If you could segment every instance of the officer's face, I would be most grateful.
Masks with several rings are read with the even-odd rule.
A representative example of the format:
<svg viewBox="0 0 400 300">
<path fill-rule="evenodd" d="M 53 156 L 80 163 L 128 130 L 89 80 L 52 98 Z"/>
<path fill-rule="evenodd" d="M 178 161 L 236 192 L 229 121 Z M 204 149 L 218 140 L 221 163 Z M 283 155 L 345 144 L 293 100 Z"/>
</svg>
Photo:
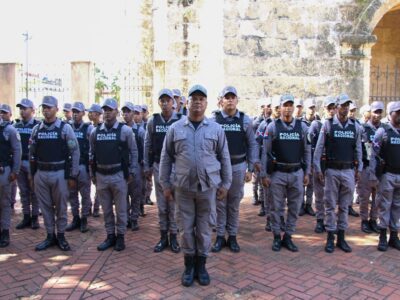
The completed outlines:
<svg viewBox="0 0 400 300">
<path fill-rule="evenodd" d="M 379 123 L 382 117 L 383 110 L 379 109 L 378 110 L 371 112 L 371 121 L 374 125 L 375 124 Z"/>
<path fill-rule="evenodd" d="M 133 114 L 134 122 L 137 123 L 141 123 L 143 119 L 143 116 L 141 112 L 134 111 L 134 116 Z"/>
<path fill-rule="evenodd" d="M 188 108 L 191 115 L 192 114 L 198 116 L 200 115 L 204 115 L 205 111 L 207 107 L 207 98 L 204 94 L 196 92 L 191 95 L 190 100 L 188 104 Z"/>
<path fill-rule="evenodd" d="M 302 116 L 303 108 L 302 106 L 296 106 L 294 109 L 294 114 L 296 117 L 300 117 Z"/>
<path fill-rule="evenodd" d="M 168 113 L 172 111 L 173 109 L 174 100 L 166 95 L 162 95 L 158 101 L 158 103 L 163 113 Z"/>
<path fill-rule="evenodd" d="M 31 108 L 27 108 L 22 106 L 19 107 L 19 112 L 21 119 L 26 120 L 31 118 L 34 112 L 35 111 Z"/>
<path fill-rule="evenodd" d="M 399 111 L 393 112 L 390 114 L 391 122 L 397 127 L 399 127 L 400 125 L 400 109 Z"/>
<path fill-rule="evenodd" d="M 294 111 L 294 109 L 293 102 L 287 102 L 282 105 L 281 106 L 281 113 L 283 118 L 288 118 L 292 116 Z"/>
<path fill-rule="evenodd" d="M 7 121 L 7 122 L 11 120 L 11 113 L 4 111 L 0 111 L 0 116 L 3 121 Z"/>
<path fill-rule="evenodd" d="M 266 105 L 265 107 L 264 105 L 263 111 L 264 115 L 269 116 L 270 116 L 272 112 L 271 105 Z"/>
<path fill-rule="evenodd" d="M 174 96 L 174 99 L 176 103 L 176 110 L 179 111 L 180 109 L 181 104 L 180 103 L 180 99 L 181 101 L 180 97 L 176 96 Z"/>
<path fill-rule="evenodd" d="M 65 119 L 72 119 L 72 111 L 64 111 L 66 110 L 63 111 Z"/>
<path fill-rule="evenodd" d="M 356 113 L 356 109 L 353 109 L 349 111 L 349 117 L 351 118 L 355 118 Z"/>
<path fill-rule="evenodd" d="M 72 118 L 74 122 L 79 123 L 82 121 L 83 117 L 85 114 L 85 113 L 83 110 L 82 112 L 78 110 L 74 109 L 72 111 Z"/>
<path fill-rule="evenodd" d="M 280 106 L 275 106 L 277 107 L 273 107 L 272 111 L 274 119 L 275 118 L 280 118 L 281 114 L 281 111 Z"/>
<path fill-rule="evenodd" d="M 333 117 L 336 113 L 336 105 L 334 104 L 330 104 L 329 106 L 324 109 L 326 109 L 326 113 L 327 117 Z"/>
<path fill-rule="evenodd" d="M 45 119 L 49 120 L 54 119 L 58 111 L 58 108 L 54 106 L 53 107 L 45 105 L 42 105 L 42 113 Z"/>
<path fill-rule="evenodd" d="M 103 110 L 104 111 L 103 116 L 105 122 L 108 123 L 114 122 L 116 119 L 118 114 L 118 110 L 116 109 L 112 109 L 109 107 L 104 107 Z"/>
<path fill-rule="evenodd" d="M 314 116 L 316 111 L 316 107 L 314 106 L 307 108 L 307 112 L 306 112 L 308 116 Z"/>
<path fill-rule="evenodd" d="M 94 121 L 98 121 L 100 118 L 100 113 L 94 112 L 89 112 L 88 115 L 89 120 L 93 122 Z"/>
<path fill-rule="evenodd" d="M 127 108 L 123 108 L 122 111 L 122 115 L 125 122 L 128 123 L 132 122 L 133 118 L 133 111 L 132 111 Z"/>
<path fill-rule="evenodd" d="M 346 102 L 346 103 L 339 105 L 338 106 L 338 115 L 343 118 L 347 117 L 349 114 L 349 110 L 350 102 Z"/>
<path fill-rule="evenodd" d="M 229 93 L 223 97 L 222 100 L 222 108 L 225 110 L 231 111 L 232 110 L 236 110 L 237 104 L 238 104 L 238 100 L 237 96 L 232 93 Z"/>
</svg>

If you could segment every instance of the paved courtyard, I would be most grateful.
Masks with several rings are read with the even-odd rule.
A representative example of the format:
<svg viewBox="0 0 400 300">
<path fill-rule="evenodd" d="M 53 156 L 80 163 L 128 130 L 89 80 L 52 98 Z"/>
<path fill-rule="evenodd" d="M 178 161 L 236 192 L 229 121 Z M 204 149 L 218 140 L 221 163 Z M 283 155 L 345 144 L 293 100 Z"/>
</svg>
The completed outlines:
<svg viewBox="0 0 400 300">
<path fill-rule="evenodd" d="M 66 234 L 73 251 L 63 253 L 56 247 L 43 252 L 35 252 L 33 247 L 46 236 L 41 219 L 41 229 L 34 231 L 30 229 L 20 230 L 13 229 L 11 233 L 11 245 L 5 249 L 0 249 L 0 299 L 204 299 L 369 299 L 400 299 L 400 252 L 392 249 L 385 253 L 376 251 L 378 235 L 366 235 L 359 230 L 359 218 L 350 217 L 351 224 L 348 239 L 353 249 L 352 254 L 345 254 L 339 250 L 330 255 L 324 252 L 325 235 L 317 235 L 313 231 L 315 221 L 312 217 L 306 216 L 300 218 L 297 233 L 293 238 L 301 250 L 297 253 L 291 253 L 284 249 L 278 254 L 271 250 L 272 234 L 264 231 L 264 218 L 257 217 L 258 207 L 251 205 L 249 195 L 251 186 L 247 185 L 246 192 L 247 197 L 242 201 L 240 218 L 241 226 L 238 238 L 242 251 L 236 255 L 225 249 L 220 254 L 213 254 L 209 257 L 207 266 L 212 280 L 209 287 L 201 287 L 196 283 L 190 288 L 181 287 L 180 278 L 183 268 L 183 254 L 174 254 L 168 250 L 158 254 L 152 250 L 159 237 L 156 206 L 147 206 L 147 216 L 140 219 L 140 231 L 136 232 L 128 231 L 126 238 L 127 249 L 119 253 L 114 251 L 97 252 L 96 247 L 105 237 L 102 218 L 89 218 L 90 231 L 84 234 L 76 232 Z M 21 216 L 20 205 L 17 205 L 13 218 L 13 228 Z"/>
</svg>

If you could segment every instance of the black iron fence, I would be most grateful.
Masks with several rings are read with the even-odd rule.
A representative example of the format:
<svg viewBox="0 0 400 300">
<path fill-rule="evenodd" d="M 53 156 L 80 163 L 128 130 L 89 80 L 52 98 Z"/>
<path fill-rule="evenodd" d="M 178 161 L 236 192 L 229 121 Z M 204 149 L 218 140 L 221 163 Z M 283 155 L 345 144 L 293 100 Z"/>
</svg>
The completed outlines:
<svg viewBox="0 0 400 300">
<path fill-rule="evenodd" d="M 400 66 L 396 65 L 395 66 L 385 65 L 380 65 L 376 66 L 371 66 L 370 81 L 370 101 L 382 101 L 385 103 L 392 101 L 400 101 Z"/>
</svg>

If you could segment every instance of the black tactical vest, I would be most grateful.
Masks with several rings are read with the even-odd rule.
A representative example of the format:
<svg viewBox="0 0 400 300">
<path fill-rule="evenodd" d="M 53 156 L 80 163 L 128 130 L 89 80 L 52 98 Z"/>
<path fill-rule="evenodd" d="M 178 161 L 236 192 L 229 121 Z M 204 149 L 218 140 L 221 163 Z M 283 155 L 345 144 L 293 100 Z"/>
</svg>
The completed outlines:
<svg viewBox="0 0 400 300">
<path fill-rule="evenodd" d="M 43 162 L 58 162 L 67 160 L 68 156 L 68 150 L 66 140 L 62 138 L 62 132 L 63 128 L 66 123 L 63 121 L 61 121 L 60 127 L 52 126 L 55 127 L 49 130 L 44 127 L 40 128 L 40 124 L 39 127 L 34 138 L 36 146 L 36 157 L 38 161 Z"/>
<path fill-rule="evenodd" d="M 22 160 L 29 160 L 29 140 L 31 136 L 33 127 L 39 123 L 41 123 L 33 118 L 33 122 L 25 125 L 23 121 L 20 121 L 14 125 L 17 130 L 19 134 L 21 139 L 22 155 Z"/>
<path fill-rule="evenodd" d="M 122 149 L 126 143 L 121 141 L 121 129 L 125 124 L 119 123 L 117 128 L 113 128 L 107 131 L 105 129 L 101 130 L 100 126 L 96 128 L 95 139 L 95 151 L 96 163 L 99 164 L 104 165 L 121 164 L 123 154 Z"/>
<path fill-rule="evenodd" d="M 3 166 L 7 166 L 11 164 L 12 156 L 12 149 L 11 145 L 10 140 L 6 140 L 4 136 L 4 132 L 7 126 L 12 125 L 9 123 L 4 126 L 0 126 L 0 164 Z"/>
<path fill-rule="evenodd" d="M 229 151 L 231 159 L 231 163 L 235 164 L 243 162 L 246 160 L 247 146 L 247 141 L 243 123 L 244 117 L 244 113 L 240 111 L 240 118 L 232 117 L 234 118 L 223 118 L 221 111 L 216 111 L 215 116 L 216 122 L 220 124 L 224 131 L 227 139 Z"/>
<path fill-rule="evenodd" d="M 297 119 L 295 121 L 295 125 L 293 130 L 287 129 L 284 125 L 282 119 L 278 119 L 274 121 L 275 123 L 275 133 L 276 137 L 272 141 L 272 153 L 278 163 L 284 163 L 288 164 L 301 163 L 304 153 L 304 145 L 302 125 L 301 124 L 301 120 Z"/>
<path fill-rule="evenodd" d="M 78 126 L 81 128 L 75 128 L 74 125 L 71 125 L 75 134 L 75 138 L 76 137 L 79 144 L 80 154 L 80 164 L 88 165 L 89 161 L 89 140 L 87 136 L 88 133 L 89 123 L 85 123 L 81 126 Z"/>
<path fill-rule="evenodd" d="M 139 128 L 141 127 L 136 126 L 136 128 L 133 128 L 132 126 L 132 130 L 135 136 L 135 140 L 137 145 L 138 153 L 138 161 L 139 163 L 142 162 L 144 153 L 143 154 L 144 148 L 143 141 L 140 139 L 139 134 Z"/>
<path fill-rule="evenodd" d="M 153 122 L 152 145 L 152 150 L 151 148 L 153 161 L 159 163 L 164 140 L 169 127 L 175 122 L 179 120 L 181 118 L 181 114 L 177 114 L 177 119 L 172 119 L 172 118 L 167 122 L 163 122 L 163 121 L 160 114 L 153 114 Z"/>
<path fill-rule="evenodd" d="M 340 127 L 339 124 L 333 124 L 333 119 L 329 119 L 330 125 L 330 131 L 325 140 L 325 145 L 327 160 L 332 161 L 343 163 L 354 163 L 355 159 L 356 143 L 356 128 L 354 124 L 350 124 L 345 128 Z"/>
<path fill-rule="evenodd" d="M 385 168 L 390 172 L 394 172 L 390 169 L 395 169 L 398 175 L 400 172 L 400 133 L 392 128 L 389 124 L 382 125 L 385 130 L 387 137 L 383 141 L 380 153 L 381 158 L 385 161 Z"/>
</svg>

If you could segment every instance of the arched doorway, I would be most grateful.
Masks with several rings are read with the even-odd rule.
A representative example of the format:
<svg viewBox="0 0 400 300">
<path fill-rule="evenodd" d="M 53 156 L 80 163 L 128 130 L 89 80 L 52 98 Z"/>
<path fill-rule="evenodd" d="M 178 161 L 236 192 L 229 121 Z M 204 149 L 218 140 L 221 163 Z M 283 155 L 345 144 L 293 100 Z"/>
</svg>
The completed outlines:
<svg viewBox="0 0 400 300">
<path fill-rule="evenodd" d="M 376 35 L 377 41 L 371 50 L 370 86 L 370 101 L 378 100 L 387 103 L 390 101 L 400 101 L 400 4 L 398 4 L 385 13 L 379 21 L 373 31 L 372 34 Z"/>
</svg>

